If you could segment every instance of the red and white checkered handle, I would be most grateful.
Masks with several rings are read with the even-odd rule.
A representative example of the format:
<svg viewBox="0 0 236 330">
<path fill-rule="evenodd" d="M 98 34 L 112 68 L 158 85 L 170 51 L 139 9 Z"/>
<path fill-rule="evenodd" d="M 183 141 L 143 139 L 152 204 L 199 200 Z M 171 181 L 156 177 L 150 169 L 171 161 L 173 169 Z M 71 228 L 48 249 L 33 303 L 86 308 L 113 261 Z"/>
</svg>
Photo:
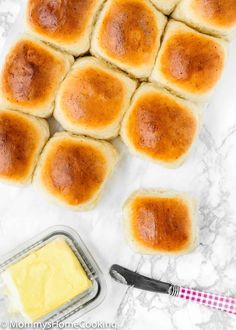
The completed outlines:
<svg viewBox="0 0 236 330">
<path fill-rule="evenodd" d="M 220 310 L 231 314 L 235 314 L 236 316 L 236 298 L 228 297 L 216 294 L 209 293 L 197 290 L 180 287 L 178 291 L 179 291 L 177 297 L 178 297 L 185 300 L 195 302 L 199 304 L 204 305 L 208 307 Z"/>
</svg>

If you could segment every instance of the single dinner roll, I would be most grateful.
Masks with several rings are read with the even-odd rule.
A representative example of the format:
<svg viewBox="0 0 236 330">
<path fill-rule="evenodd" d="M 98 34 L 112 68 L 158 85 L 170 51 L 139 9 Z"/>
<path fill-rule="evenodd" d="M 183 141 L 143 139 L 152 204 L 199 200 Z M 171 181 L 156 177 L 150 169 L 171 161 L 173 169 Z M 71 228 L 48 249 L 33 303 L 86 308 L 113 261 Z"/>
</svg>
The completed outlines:
<svg viewBox="0 0 236 330">
<path fill-rule="evenodd" d="M 49 128 L 47 123 L 44 119 L 40 119 L 10 110 L 0 109 L 0 180 L 14 184 L 27 184 L 31 182 L 32 176 L 40 153 L 42 149 L 49 137 Z"/>
<path fill-rule="evenodd" d="M 0 80 L 0 102 L 3 107 L 22 111 L 26 113 L 41 117 L 49 117 L 53 109 L 55 94 L 61 82 L 64 78 L 70 67 L 73 62 L 73 57 L 57 51 L 43 43 L 27 36 L 22 36 L 13 46 L 9 51 L 2 69 Z"/>
<path fill-rule="evenodd" d="M 120 128 L 120 123 L 124 113 L 129 106 L 131 97 L 136 87 L 137 83 L 124 74 L 112 68 L 103 62 L 93 57 L 85 57 L 77 60 L 72 69 L 62 84 L 57 95 L 55 111 L 54 116 L 64 129 L 78 134 L 82 134 L 101 139 L 109 139 L 117 136 Z"/>
<path fill-rule="evenodd" d="M 191 197 L 186 194 L 172 191 L 141 190 L 134 193 L 125 204 L 123 210 L 125 231 L 128 241 L 133 249 L 137 252 L 144 254 L 158 254 L 179 255 L 189 253 L 197 246 L 198 242 L 197 213 L 196 203 Z"/>
<path fill-rule="evenodd" d="M 175 7 L 179 2 L 181 0 L 151 0 L 152 3 L 161 11 L 165 14 L 168 15 L 173 11 Z"/>
<path fill-rule="evenodd" d="M 88 51 L 90 46 L 90 40 L 93 26 L 95 22 L 95 18 L 104 0 L 65 0 L 61 1 L 49 0 L 28 0 L 26 15 L 26 27 L 28 32 L 38 37 L 44 41 L 48 42 L 61 49 L 70 53 L 75 56 L 78 56 Z"/>
<path fill-rule="evenodd" d="M 91 51 L 96 56 L 101 57 L 119 67 L 123 70 L 138 78 L 145 78 L 149 76 L 152 70 L 160 44 L 160 40 L 167 20 L 164 15 L 157 11 L 151 3 L 147 0 L 108 0 L 103 9 L 98 19 L 93 33 Z"/>
<path fill-rule="evenodd" d="M 123 120 L 121 131 L 121 136 L 124 142 L 128 147 L 131 152 L 168 167 L 176 167 L 180 165 L 188 155 L 190 150 L 198 135 L 199 127 L 199 123 L 200 109 L 194 105 L 175 96 L 162 89 L 157 88 L 150 84 L 143 84 L 134 95 L 132 103 Z"/>
<path fill-rule="evenodd" d="M 204 0 L 182 0 L 174 12 L 173 17 L 203 32 L 228 39 L 231 39 L 236 33 L 236 0 L 212 0 L 208 1 Z"/>
<path fill-rule="evenodd" d="M 224 41 L 202 34 L 192 29 L 181 23 L 171 20 L 168 25 L 165 34 L 161 49 L 158 55 L 154 69 L 151 76 L 151 80 L 156 82 L 164 86 L 179 95 L 187 99 L 197 102 L 202 102 L 208 100 L 221 76 L 224 68 L 227 55 L 227 47 Z"/>
<path fill-rule="evenodd" d="M 118 160 L 118 154 L 116 150 L 110 143 L 103 141 L 99 141 L 79 136 L 75 136 L 65 132 L 57 133 L 50 139 L 43 152 L 36 170 L 35 181 L 38 187 L 51 199 L 74 210 L 83 211 L 88 210 L 95 207 L 105 183 L 112 172 Z"/>
</svg>

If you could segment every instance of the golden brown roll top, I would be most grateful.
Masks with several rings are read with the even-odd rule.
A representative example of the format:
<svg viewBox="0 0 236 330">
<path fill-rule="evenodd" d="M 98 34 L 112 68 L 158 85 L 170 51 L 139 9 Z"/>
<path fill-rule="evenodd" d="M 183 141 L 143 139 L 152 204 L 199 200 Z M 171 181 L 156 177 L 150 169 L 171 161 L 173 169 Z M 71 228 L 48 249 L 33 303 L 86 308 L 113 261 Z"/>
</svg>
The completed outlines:
<svg viewBox="0 0 236 330">
<path fill-rule="evenodd" d="M 1 74 L 0 81 L 0 90 L 1 102 L 4 106 L 38 116 L 45 117 L 49 116 L 51 113 L 56 91 L 60 83 L 69 69 L 72 62 L 72 57 L 61 53 L 40 42 L 26 36 L 18 40 L 14 46 L 10 50 L 5 60 Z"/>
<path fill-rule="evenodd" d="M 76 205 L 84 202 L 91 198 L 91 197 L 104 180 L 107 170 L 107 160 L 99 150 L 89 145 L 69 142 L 64 142 L 63 145 L 59 143 L 50 150 L 50 154 L 45 162 L 42 177 L 44 184 L 55 194 L 63 194 L 66 201 L 71 205 Z"/>
<path fill-rule="evenodd" d="M 192 34 L 184 33 L 179 33 L 168 40 L 165 50 L 165 55 L 160 58 L 163 73 L 173 81 L 183 86 L 193 92 L 197 91 L 204 92 L 210 88 L 215 84 L 215 81 L 219 79 L 219 75 L 223 67 L 224 62 L 222 50 L 220 46 L 215 44 L 214 41 L 205 39 L 201 36 L 193 36 Z"/>
<path fill-rule="evenodd" d="M 228 1 L 220 0 L 213 0 L 209 1 L 203 0 L 182 0 L 173 15 L 176 18 L 202 31 L 218 36 L 229 38 L 236 34 L 236 0 L 226 0 Z"/>
<path fill-rule="evenodd" d="M 160 43 L 160 38 L 163 32 L 166 22 L 166 18 L 160 13 L 146 0 L 109 0 L 105 5 L 103 10 L 97 22 L 93 36 L 92 45 L 92 53 L 102 57 L 135 76 L 142 78 L 149 75 L 154 64 L 155 59 Z"/>
<path fill-rule="evenodd" d="M 90 38 L 95 17 L 104 0 L 64 0 L 60 1 L 50 0 L 29 0 L 28 3 L 26 19 L 29 32 L 34 34 L 43 40 L 49 42 L 62 49 L 67 51 L 72 54 L 77 56 L 88 51 L 90 44 Z"/>
<path fill-rule="evenodd" d="M 133 99 L 133 101 L 126 115 L 122 124 L 121 135 L 123 140 L 132 152 L 141 156 L 169 167 L 175 167 L 181 164 L 189 152 L 197 136 L 199 128 L 199 110 L 195 106 L 176 97 L 163 90 L 157 88 L 150 84 L 143 84 L 137 91 Z"/>
<path fill-rule="evenodd" d="M 77 210 L 85 210 L 94 206 L 103 187 L 105 182 L 111 173 L 118 159 L 117 151 L 108 143 L 77 136 L 73 136 L 68 133 L 57 133 L 49 142 L 45 148 L 36 171 L 36 180 L 38 184 L 44 192 L 55 200 L 62 204 Z"/>
<path fill-rule="evenodd" d="M 74 120 L 82 122 L 80 123 L 95 128 L 110 124 L 119 114 L 120 108 L 120 100 L 123 100 L 124 96 L 124 87 L 118 80 L 114 79 L 108 74 L 96 68 L 85 68 L 80 74 L 77 81 L 73 78 L 71 81 L 67 80 L 68 84 L 64 91 L 64 106 L 68 109 L 68 113 Z M 91 97 L 87 98 L 89 94 Z"/>
<path fill-rule="evenodd" d="M 128 240 L 132 247 L 138 252 L 146 254 L 155 254 L 155 253 L 176 255 L 189 252 L 197 245 L 196 207 L 194 201 L 186 194 L 153 190 L 142 190 L 135 193 L 129 198 L 124 207 L 124 216 L 125 228 Z"/>
<path fill-rule="evenodd" d="M 29 116 L 13 111 L 0 109 L 0 180 L 18 184 L 29 183 L 39 155 L 44 145 L 49 137 L 49 129 L 46 121 Z"/>
<path fill-rule="evenodd" d="M 64 128 L 75 133 L 88 135 L 97 138 L 111 138 L 118 135 L 119 128 L 122 117 L 130 102 L 130 100 L 136 86 L 136 83 L 124 74 L 113 69 L 106 64 L 92 57 L 87 57 L 77 60 L 71 71 L 62 84 L 57 97 L 56 106 L 54 113 L 55 117 Z"/>
<path fill-rule="evenodd" d="M 226 55 L 226 44 L 218 39 L 201 34 L 181 23 L 171 21 L 168 25 L 162 46 L 157 58 L 156 64 L 152 74 L 151 79 L 171 89 L 178 94 L 188 99 L 195 101 L 205 101 L 210 96 L 221 76 L 225 65 Z"/>
<path fill-rule="evenodd" d="M 109 13 L 103 23 L 103 26 L 101 30 L 101 45 L 111 57 L 115 57 L 122 61 L 124 61 L 130 65 L 138 65 L 143 64 L 145 58 L 147 61 L 154 51 L 153 46 L 156 40 L 158 29 L 156 25 L 155 15 L 153 13 L 149 8 L 138 1 L 128 1 L 127 3 L 120 1 L 118 2 L 114 2 L 114 6 L 111 8 Z M 143 22 L 147 23 L 143 26 Z"/>
<path fill-rule="evenodd" d="M 235 26 L 236 24 L 236 1 L 234 0 L 221 1 L 217 0 L 206 1 L 202 0 L 193 0 L 192 3 L 193 10 L 196 10 L 196 13 L 201 16 L 208 20 L 217 26 L 221 27 L 228 27 Z"/>
</svg>

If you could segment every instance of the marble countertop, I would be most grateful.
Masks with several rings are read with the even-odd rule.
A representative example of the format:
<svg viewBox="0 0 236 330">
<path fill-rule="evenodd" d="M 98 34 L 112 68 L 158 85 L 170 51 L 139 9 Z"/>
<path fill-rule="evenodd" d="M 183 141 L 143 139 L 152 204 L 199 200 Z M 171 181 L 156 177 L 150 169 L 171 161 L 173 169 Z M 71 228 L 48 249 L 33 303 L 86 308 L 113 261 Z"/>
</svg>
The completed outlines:
<svg viewBox="0 0 236 330">
<path fill-rule="evenodd" d="M 77 213 L 65 210 L 45 201 L 33 186 L 21 188 L 0 184 L 0 249 L 1 255 L 50 226 L 58 224 L 68 225 L 78 231 L 107 275 L 110 264 L 118 263 L 153 277 L 178 284 L 229 295 L 236 296 L 236 149 L 236 41 L 231 44 L 228 63 L 222 80 L 218 87 L 210 104 L 204 112 L 203 125 L 198 143 L 184 165 L 176 170 L 168 170 L 131 156 L 119 140 L 114 141 L 122 156 L 119 166 L 106 188 L 100 204 L 95 210 L 85 213 Z M 151 256 L 141 256 L 132 252 L 124 239 L 122 231 L 122 205 L 131 192 L 139 187 L 148 188 L 163 188 L 189 192 L 199 200 L 200 245 L 192 254 L 179 257 Z M 128 330 L 158 329 L 163 330 L 236 330 L 236 316 L 232 316 L 191 303 L 184 302 L 177 299 L 127 288 L 113 282 L 108 278 L 108 295 L 101 307 L 86 315 L 84 319 L 90 321 L 102 320 L 108 322 L 117 322 L 117 329 Z M 9 36 L 21 6 L 21 0 L 0 0 L 0 52 Z"/>
</svg>

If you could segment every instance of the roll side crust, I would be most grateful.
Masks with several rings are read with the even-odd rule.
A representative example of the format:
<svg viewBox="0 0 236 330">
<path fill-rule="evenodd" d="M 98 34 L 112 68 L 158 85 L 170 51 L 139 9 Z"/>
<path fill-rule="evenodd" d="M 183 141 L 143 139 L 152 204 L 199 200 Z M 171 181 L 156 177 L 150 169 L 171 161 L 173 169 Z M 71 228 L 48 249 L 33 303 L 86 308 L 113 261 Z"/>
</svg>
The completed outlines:
<svg viewBox="0 0 236 330">
<path fill-rule="evenodd" d="M 157 8 L 158 9 L 166 15 L 170 15 L 172 13 L 176 6 L 180 1 L 181 0 L 151 0 L 151 1 Z"/>
</svg>

